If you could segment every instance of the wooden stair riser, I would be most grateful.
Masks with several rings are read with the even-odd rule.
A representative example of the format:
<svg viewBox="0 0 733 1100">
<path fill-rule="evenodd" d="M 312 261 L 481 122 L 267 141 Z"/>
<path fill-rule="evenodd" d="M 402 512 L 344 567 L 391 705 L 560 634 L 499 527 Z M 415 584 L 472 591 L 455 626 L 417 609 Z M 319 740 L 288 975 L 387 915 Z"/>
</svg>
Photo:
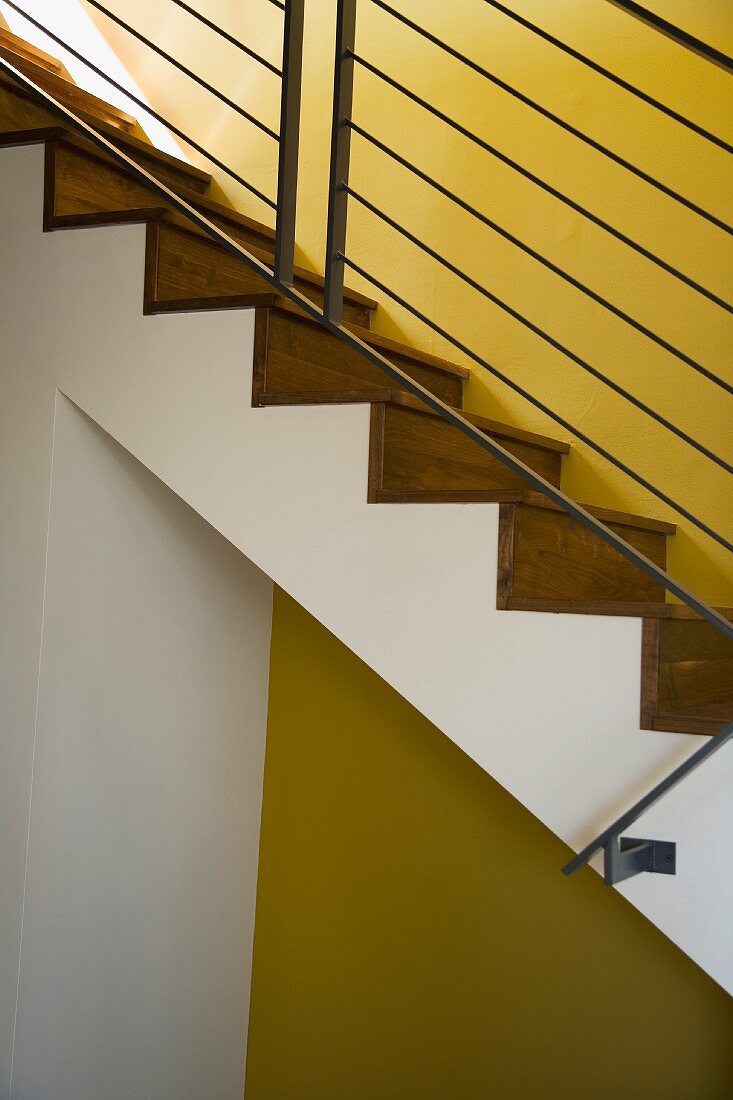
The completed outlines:
<svg viewBox="0 0 733 1100">
<path fill-rule="evenodd" d="M 34 140 L 41 141 L 62 136 L 72 145 L 94 151 L 95 147 L 81 137 L 56 113 L 38 104 L 34 98 L 0 73 L 0 133 L 4 145 L 15 143 L 13 136 L 17 131 L 19 143 L 27 143 Z M 204 173 L 187 165 L 120 130 L 106 125 L 100 120 L 97 127 L 104 137 L 134 159 L 161 182 L 175 189 L 181 186 L 202 195 L 208 190 L 210 178 Z"/>
<path fill-rule="evenodd" d="M 100 225 L 107 214 L 112 222 L 120 212 L 156 209 L 171 211 L 171 217 L 177 216 L 164 198 L 103 156 L 88 153 L 63 141 L 48 147 L 48 156 L 53 158 L 53 213 L 56 227 L 71 226 L 94 214 L 100 215 Z M 272 239 L 263 233 L 213 215 L 206 215 L 228 234 L 244 244 L 272 251 Z M 192 222 L 185 223 L 193 229 Z"/>
<path fill-rule="evenodd" d="M 733 720 L 733 643 L 709 624 L 700 620 L 670 618 L 663 620 L 645 620 L 643 634 L 643 664 L 641 720 L 642 728 L 674 732 L 713 734 L 726 722 Z"/>
<path fill-rule="evenodd" d="M 329 396 L 357 400 L 360 392 L 364 394 L 364 400 L 370 400 L 373 393 L 388 386 L 393 389 L 400 388 L 377 367 L 318 325 L 294 313 L 275 310 L 257 310 L 255 345 L 254 404 L 260 404 L 260 396 L 268 393 L 277 394 L 283 404 L 290 395 L 294 404 L 301 395 L 307 395 L 309 401 L 329 401 Z M 389 358 L 407 374 L 443 400 L 457 407 L 461 407 L 463 384 L 462 377 L 390 353 Z"/>
<path fill-rule="evenodd" d="M 157 239 L 157 264 L 155 301 L 149 303 L 151 312 L 173 312 L 212 308 L 220 309 L 237 308 L 272 303 L 278 295 L 266 280 L 260 278 L 235 256 L 205 237 L 163 222 L 150 229 Z M 367 327 L 370 322 L 370 313 L 361 307 L 345 303 L 345 321 Z M 322 307 L 323 291 L 309 283 L 296 278 L 296 287 L 313 302 Z"/>
<path fill-rule="evenodd" d="M 382 403 L 372 405 L 371 427 L 369 497 L 372 502 L 439 502 L 445 500 L 477 500 L 487 498 L 497 499 L 497 493 L 523 489 L 526 483 L 497 458 L 485 451 L 461 432 L 436 416 L 396 405 Z M 561 453 L 498 436 L 496 441 L 556 486 L 560 485 Z"/>
<path fill-rule="evenodd" d="M 659 614 L 666 598 L 663 587 L 576 520 L 560 510 L 523 504 L 505 504 L 500 507 L 500 540 L 498 606 L 503 609 L 629 615 L 644 614 L 646 605 L 655 605 L 650 614 Z M 611 522 L 607 525 L 658 566 L 666 568 L 666 534 Z"/>
</svg>

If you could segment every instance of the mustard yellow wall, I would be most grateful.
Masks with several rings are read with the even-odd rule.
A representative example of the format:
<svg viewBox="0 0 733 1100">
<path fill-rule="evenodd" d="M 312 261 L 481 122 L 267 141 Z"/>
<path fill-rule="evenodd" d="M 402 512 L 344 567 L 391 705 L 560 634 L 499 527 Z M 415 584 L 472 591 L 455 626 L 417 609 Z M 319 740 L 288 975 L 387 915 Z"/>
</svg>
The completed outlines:
<svg viewBox="0 0 733 1100">
<path fill-rule="evenodd" d="M 282 591 L 275 590 L 270 696 L 246 1096 L 250 1100 L 388 1100 L 722 1100 L 733 1095 L 733 1001 L 645 919 L 589 870 L 568 881 L 559 871 L 569 852 L 541 824 Z"/>
<path fill-rule="evenodd" d="M 355 117 L 492 217 L 713 370 L 730 378 L 733 326 L 720 309 L 691 292 L 362 72 L 357 81 Z M 356 139 L 352 184 L 533 320 L 720 453 L 733 458 L 731 403 L 719 390 L 527 258 Z M 508 374 L 729 536 L 733 517 L 727 475 L 665 432 L 355 205 L 350 223 L 349 250 L 363 264 Z M 362 0 L 357 49 L 533 170 L 707 286 L 731 297 L 731 249 L 724 235 L 483 81 Z M 727 220 L 733 221 L 733 178 L 724 154 L 520 29 L 480 0 L 395 0 L 395 5 L 560 115 Z M 722 136 L 731 137 L 731 81 L 725 74 L 635 21 L 605 0 L 516 0 L 514 8 Z M 115 31 L 114 44 L 154 102 L 269 193 L 274 194 L 275 146 L 224 107 Z M 322 269 L 334 14 L 334 0 L 308 0 L 299 232 L 302 258 Z M 111 0 L 115 8 L 276 128 L 278 82 L 165 0 Z M 579 444 L 567 464 L 565 487 L 580 499 L 669 518 L 673 513 Z M 733 582 L 727 553 L 685 522 L 671 549 L 671 568 L 710 600 L 733 604 Z M 199 0 L 201 9 L 275 61 L 280 54 L 281 14 L 265 0 Z M 733 7 L 725 0 L 655 0 L 656 10 L 733 53 Z M 532 428 L 563 433 L 476 368 L 468 393 L 468 406 Z M 377 322 L 381 330 L 458 357 L 408 315 L 386 301 Z M 219 175 L 220 186 L 237 205 L 266 220 L 268 211 Z"/>
</svg>

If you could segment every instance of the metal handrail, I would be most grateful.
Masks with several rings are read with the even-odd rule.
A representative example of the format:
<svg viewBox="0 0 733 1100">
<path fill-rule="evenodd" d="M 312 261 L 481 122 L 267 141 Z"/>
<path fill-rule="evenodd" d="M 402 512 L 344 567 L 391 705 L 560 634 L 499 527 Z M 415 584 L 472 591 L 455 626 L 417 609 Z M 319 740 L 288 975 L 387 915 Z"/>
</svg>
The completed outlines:
<svg viewBox="0 0 733 1100">
<path fill-rule="evenodd" d="M 349 185 L 345 185 L 346 192 L 362 206 L 482 296 L 505 312 L 550 346 L 565 356 L 587 373 L 671 433 L 727 472 L 733 475 L 733 465 L 713 452 L 678 426 L 604 374 L 525 316 L 422 240 L 416 235 Z"/>
<path fill-rule="evenodd" d="M 281 96 L 280 138 L 278 168 L 278 187 L 274 274 L 279 281 L 290 286 L 294 284 L 294 268 L 300 128 L 305 0 L 288 0 L 284 15 L 283 46 L 283 70 Z"/>
<path fill-rule="evenodd" d="M 632 15 L 652 28 L 660 32 L 685 48 L 714 63 L 729 72 L 733 73 L 733 59 L 721 51 L 698 38 L 632 0 L 607 0 L 613 5 Z"/>
<path fill-rule="evenodd" d="M 276 142 L 280 141 L 278 133 L 253 114 L 220 91 L 216 87 L 179 61 L 166 51 L 111 11 L 98 0 L 84 0 L 91 6 L 102 13 L 111 21 L 163 59 L 261 131 L 267 136 Z"/>
<path fill-rule="evenodd" d="M 352 119 L 347 119 L 346 123 L 352 131 L 481 223 L 502 237 L 537 262 L 647 338 L 732 396 L 733 386 L 608 300 L 491 218 L 431 176 Z"/>
<path fill-rule="evenodd" d="M 720 229 L 733 235 L 733 227 L 688 198 L 588 135 L 533 99 L 418 24 L 383 0 L 370 0 L 373 5 L 389 14 L 396 20 L 483 78 L 604 157 Z"/>
<path fill-rule="evenodd" d="M 450 116 L 363 58 L 354 54 L 350 57 L 395 90 L 517 173 L 639 254 L 690 288 L 733 315 L 733 305 L 700 284 L 595 214 L 513 159 Z M 344 113 L 342 117 L 346 119 L 350 117 L 350 113 Z"/>
<path fill-rule="evenodd" d="M 272 210 L 276 210 L 276 203 L 255 186 L 209 151 L 188 134 L 159 112 L 104 71 L 49 28 L 28 13 L 14 0 L 4 0 L 4 2 L 36 28 L 103 80 L 122 94 L 138 107 L 203 156 L 210 162 L 251 193 Z"/>
<path fill-rule="evenodd" d="M 282 79 L 283 71 L 247 45 L 229 33 L 224 29 L 182 0 L 170 0 L 174 4 L 202 24 L 276 76 Z"/>
<path fill-rule="evenodd" d="M 733 153 L 733 146 L 724 140 L 650 95 L 585 55 L 497 0 L 484 0 L 488 5 L 533 34 L 552 45 L 596 73 L 696 134 L 727 152 Z"/>
<path fill-rule="evenodd" d="M 644 813 L 663 798 L 670 791 L 733 738 L 733 722 L 726 725 L 705 744 L 693 753 L 667 776 L 586 846 L 562 868 L 564 875 L 570 875 L 577 871 L 596 854 L 617 838 Z"/>
</svg>

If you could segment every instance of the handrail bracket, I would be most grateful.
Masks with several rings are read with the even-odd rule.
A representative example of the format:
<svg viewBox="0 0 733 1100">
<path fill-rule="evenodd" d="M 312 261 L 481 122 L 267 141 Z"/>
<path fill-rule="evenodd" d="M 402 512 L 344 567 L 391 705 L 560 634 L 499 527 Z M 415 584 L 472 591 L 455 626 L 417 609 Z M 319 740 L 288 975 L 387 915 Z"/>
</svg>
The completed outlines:
<svg viewBox="0 0 733 1100">
<path fill-rule="evenodd" d="M 613 885 L 644 872 L 672 875 L 676 875 L 676 846 L 675 842 L 613 836 L 604 846 L 604 880 L 607 885 Z"/>
</svg>

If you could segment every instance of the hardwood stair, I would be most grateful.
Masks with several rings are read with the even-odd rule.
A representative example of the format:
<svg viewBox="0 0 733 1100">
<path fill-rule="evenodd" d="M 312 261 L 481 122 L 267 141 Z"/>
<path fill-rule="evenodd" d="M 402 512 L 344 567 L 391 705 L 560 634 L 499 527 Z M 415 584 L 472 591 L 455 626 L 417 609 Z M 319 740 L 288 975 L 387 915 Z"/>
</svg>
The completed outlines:
<svg viewBox="0 0 733 1100">
<path fill-rule="evenodd" d="M 20 61 L 25 60 L 43 68 L 54 75 L 72 81 L 70 74 L 61 61 L 53 57 L 38 47 L 24 40 L 11 32 L 0 14 L 0 53 L 20 69 Z"/>
<path fill-rule="evenodd" d="M 257 405 L 336 403 L 371 400 L 377 393 L 386 394 L 396 387 L 384 373 L 293 306 L 282 302 L 273 308 L 256 312 L 253 403 Z M 356 325 L 350 325 L 351 330 L 372 346 L 389 355 L 399 367 L 441 399 L 459 408 L 462 404 L 464 382 L 470 377 L 467 369 L 373 333 Z"/>
<path fill-rule="evenodd" d="M 707 623 L 699 619 L 685 606 L 668 604 L 669 614 L 665 619 L 644 619 L 642 649 L 642 728 L 682 733 L 714 734 L 725 723 L 733 720 L 733 643 Z M 717 608 L 726 619 L 733 620 L 733 608 Z"/>
<path fill-rule="evenodd" d="M 88 150 L 95 148 L 65 124 L 62 117 L 37 101 L 4 73 L 0 73 L 0 141 L 7 146 L 40 143 L 50 140 L 59 139 Z M 88 121 L 106 138 L 134 159 L 161 182 L 174 189 L 181 187 L 195 191 L 202 196 L 212 183 L 210 174 L 157 149 L 148 142 L 94 117 L 88 117 Z"/>
<path fill-rule="evenodd" d="M 10 33 L 0 30 L 0 54 L 38 85 L 85 120 L 103 123 L 149 142 L 146 136 L 134 117 L 81 88 L 75 83 L 63 64 L 44 52 L 19 39 Z"/>
<path fill-rule="evenodd" d="M 377 504 L 495 502 L 501 505 L 497 605 L 501 610 L 636 616 L 643 618 L 642 728 L 711 734 L 733 714 L 733 645 L 685 609 L 666 603 L 664 590 L 617 552 L 540 494 L 530 491 L 523 480 L 408 393 L 376 367 L 288 301 L 159 196 L 65 124 L 63 120 L 0 73 L 0 145 L 45 143 L 44 230 L 133 222 L 146 223 L 144 311 L 151 314 L 198 310 L 246 308 L 255 310 L 255 344 L 252 403 L 257 407 L 362 402 L 371 405 L 368 500 Z M 273 262 L 273 229 L 209 198 L 209 174 L 159 151 L 133 133 L 128 121 L 113 117 L 115 109 L 65 89 L 69 106 L 90 118 L 105 136 L 266 264 Z M 468 369 L 370 331 L 378 303 L 351 289 L 346 294 L 345 321 L 354 333 L 447 403 L 461 410 Z M 467 412 L 468 419 L 554 485 L 561 485 L 563 456 L 570 452 L 569 444 Z M 666 567 L 668 539 L 676 533 L 674 524 L 587 505 L 589 510 L 662 567 Z M 0 30 L 0 51 L 12 48 L 16 66 L 31 66 L 37 82 L 68 81 L 48 56 L 23 50 Z M 322 303 L 323 281 L 319 274 L 299 268 L 295 284 L 313 303 Z"/>
<path fill-rule="evenodd" d="M 369 489 L 369 500 L 374 503 L 499 501 L 518 498 L 526 488 L 526 483 L 496 458 L 479 448 L 461 432 L 425 407 L 420 401 L 406 394 L 394 393 L 388 401 L 372 402 Z M 562 456 L 570 451 L 568 445 L 469 413 L 466 417 L 489 437 L 494 439 L 553 484 L 559 487 Z"/>
<path fill-rule="evenodd" d="M 506 610 L 525 610 L 591 614 L 656 616 L 665 614 L 665 590 L 605 542 L 543 496 L 524 490 L 521 502 L 503 505 L 500 510 L 499 607 Z M 586 505 L 589 511 L 660 567 L 667 568 L 667 539 L 677 531 L 675 525 L 616 511 Z"/>
</svg>

